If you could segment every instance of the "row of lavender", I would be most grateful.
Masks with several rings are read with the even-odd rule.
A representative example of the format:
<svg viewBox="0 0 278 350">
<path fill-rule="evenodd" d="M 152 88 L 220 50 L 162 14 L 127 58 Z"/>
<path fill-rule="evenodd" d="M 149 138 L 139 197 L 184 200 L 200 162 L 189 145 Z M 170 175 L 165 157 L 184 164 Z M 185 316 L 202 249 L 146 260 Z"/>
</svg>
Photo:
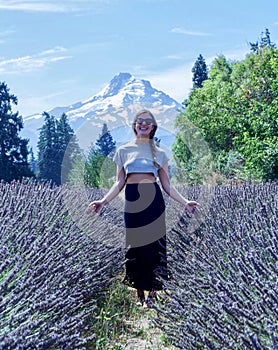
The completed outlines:
<svg viewBox="0 0 278 350">
<path fill-rule="evenodd" d="M 123 259 L 121 251 L 115 244 L 106 244 L 99 239 L 99 231 L 107 236 L 113 231 L 108 222 L 103 222 L 91 215 L 85 214 L 88 202 L 100 194 L 93 190 L 89 195 L 84 191 L 71 189 L 64 187 L 52 187 L 46 184 L 14 182 L 10 184 L 0 183 L 0 348 L 4 350 L 31 349 L 82 349 L 93 336 L 90 331 L 90 323 L 94 321 L 92 318 L 99 292 L 108 288 L 115 274 L 119 271 Z"/>
<path fill-rule="evenodd" d="M 246 184 L 238 186 L 223 186 L 214 188 L 206 217 L 199 216 L 199 225 L 195 225 L 196 230 L 189 230 L 192 219 L 185 215 L 172 229 L 169 235 L 169 258 L 172 269 L 172 278 L 166 284 L 168 297 L 167 302 L 163 307 L 158 307 L 157 325 L 165 331 L 179 349 L 228 349 L 232 350 L 255 349 L 278 349 L 278 288 L 277 284 L 278 264 L 278 183 L 268 183 L 264 184 Z M 199 198 L 198 187 L 193 187 L 188 195 L 192 198 Z"/>
</svg>

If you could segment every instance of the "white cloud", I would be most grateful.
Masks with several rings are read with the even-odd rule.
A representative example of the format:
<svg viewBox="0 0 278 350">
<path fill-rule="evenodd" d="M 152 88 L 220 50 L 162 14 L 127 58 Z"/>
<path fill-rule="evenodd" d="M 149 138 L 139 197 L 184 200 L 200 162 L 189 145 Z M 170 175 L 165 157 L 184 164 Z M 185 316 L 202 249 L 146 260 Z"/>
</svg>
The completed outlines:
<svg viewBox="0 0 278 350">
<path fill-rule="evenodd" d="M 0 4 L 0 8 L 1 10 L 24 11 L 45 12 L 64 12 L 65 8 L 62 6 L 56 4 L 52 4 L 48 2 L 46 3 L 39 2 L 35 3 L 28 1 L 12 1 L 8 3 L 1 0 Z"/>
<path fill-rule="evenodd" d="M 49 0 L 0 0 L 0 10 L 16 11 L 35 12 L 61 12 L 59 13 L 68 12 L 75 12 L 86 11 L 93 6 L 91 4 L 109 4 L 110 0 Z"/>
<path fill-rule="evenodd" d="M 2 30 L 0 33 L 0 44 L 2 44 L 6 43 L 7 40 L 6 40 L 11 34 L 15 33 L 15 30 L 11 29 L 5 29 L 7 30 Z"/>
<path fill-rule="evenodd" d="M 182 60 L 183 58 L 183 56 L 179 55 L 172 54 L 172 55 L 165 56 L 163 57 L 164 59 L 175 60 Z"/>
<path fill-rule="evenodd" d="M 6 37 L 16 32 L 14 31 L 16 30 L 11 29 L 8 29 L 1 31 L 0 34 L 1 39 L 2 37 Z"/>
<path fill-rule="evenodd" d="M 54 54 L 62 52 L 66 52 L 68 50 L 60 46 L 57 46 L 51 49 L 45 50 L 39 53 L 38 56 L 45 56 Z"/>
<path fill-rule="evenodd" d="M 58 1 L 54 0 L 8 0 L 10 1 L 4 0 L 0 0 L 0 10 L 20 11 L 43 12 L 63 12 L 78 11 L 84 9 L 84 5 L 90 5 L 90 1 L 86 0 L 62 0 Z M 102 0 L 99 1 L 102 2 Z"/>
<path fill-rule="evenodd" d="M 64 48 L 60 47 L 56 47 L 50 50 L 46 50 L 34 55 L 28 55 L 16 58 L 5 60 L 0 60 L 0 73 L 11 74 L 24 73 L 33 71 L 42 68 L 50 63 L 71 58 L 70 56 L 60 54 L 68 51 Z"/>
<path fill-rule="evenodd" d="M 171 29 L 171 33 L 175 33 L 180 34 L 192 36 L 208 36 L 212 35 L 210 33 L 200 32 L 193 31 L 185 29 L 186 28 L 179 27 L 175 27 Z"/>
</svg>

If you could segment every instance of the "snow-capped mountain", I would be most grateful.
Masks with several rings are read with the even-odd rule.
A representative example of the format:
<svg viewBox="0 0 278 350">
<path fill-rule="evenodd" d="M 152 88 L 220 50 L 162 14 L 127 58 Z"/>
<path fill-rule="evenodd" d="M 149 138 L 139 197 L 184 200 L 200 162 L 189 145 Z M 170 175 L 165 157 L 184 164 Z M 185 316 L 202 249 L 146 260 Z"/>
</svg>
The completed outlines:
<svg viewBox="0 0 278 350">
<path fill-rule="evenodd" d="M 113 137 L 118 144 L 125 142 L 134 136 L 131 129 L 131 124 L 135 114 L 141 109 L 149 109 L 154 115 L 158 123 L 158 130 L 157 134 L 160 139 L 163 134 L 167 144 L 171 141 L 171 136 L 174 132 L 174 121 L 178 113 L 178 109 L 183 108 L 179 103 L 163 92 L 152 87 L 149 81 L 137 79 L 128 73 L 118 73 L 105 88 L 95 95 L 84 101 L 76 103 L 72 105 L 63 107 L 58 107 L 46 112 L 58 118 L 64 113 L 67 114 L 69 122 L 76 134 L 80 144 L 81 148 L 85 149 L 91 146 L 99 136 L 101 132 L 103 124 L 106 123 Z M 29 145 L 36 149 L 39 133 L 39 129 L 45 121 L 41 113 L 24 118 L 24 127 L 22 136 L 30 139 Z"/>
</svg>

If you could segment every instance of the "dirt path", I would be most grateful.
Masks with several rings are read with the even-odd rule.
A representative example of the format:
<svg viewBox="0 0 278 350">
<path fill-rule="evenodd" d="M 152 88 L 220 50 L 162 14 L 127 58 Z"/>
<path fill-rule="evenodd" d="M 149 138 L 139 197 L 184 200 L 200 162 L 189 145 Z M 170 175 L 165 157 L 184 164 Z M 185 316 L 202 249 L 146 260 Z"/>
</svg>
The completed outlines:
<svg viewBox="0 0 278 350">
<path fill-rule="evenodd" d="M 135 333 L 139 334 L 130 338 L 127 341 L 124 349 L 129 350 L 139 350 L 137 349 L 143 350 L 147 349 L 152 350 L 174 350 L 175 348 L 165 344 L 163 333 L 159 330 L 153 327 L 152 322 L 150 318 L 150 314 L 143 316 L 138 320 L 129 322 L 133 322 L 133 328 Z"/>
<path fill-rule="evenodd" d="M 153 320 L 157 318 L 157 311 L 153 308 L 144 308 L 140 305 L 138 306 L 137 294 L 135 289 L 125 286 L 122 282 L 122 276 L 119 277 L 109 291 L 103 294 L 105 297 L 97 310 L 96 317 L 95 329 L 93 331 L 97 336 L 92 349 L 111 350 L 176 350 L 162 330 L 155 325 Z M 162 307 L 165 299 L 160 291 L 158 294 L 158 298 L 155 302 Z"/>
<path fill-rule="evenodd" d="M 166 338 L 164 333 L 158 328 L 154 326 L 152 319 L 156 317 L 156 311 L 153 309 L 145 309 L 142 307 L 138 306 L 138 318 L 129 320 L 126 320 L 126 322 L 130 327 L 131 331 L 130 336 L 127 340 L 124 349 L 127 350 L 175 350 L 176 348 L 170 345 Z"/>
</svg>

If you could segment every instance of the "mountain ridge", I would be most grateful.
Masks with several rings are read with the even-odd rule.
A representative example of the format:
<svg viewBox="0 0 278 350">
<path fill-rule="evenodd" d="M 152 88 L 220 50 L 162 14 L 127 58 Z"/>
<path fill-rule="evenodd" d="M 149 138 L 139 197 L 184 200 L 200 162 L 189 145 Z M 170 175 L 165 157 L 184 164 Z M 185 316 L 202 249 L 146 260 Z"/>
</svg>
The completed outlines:
<svg viewBox="0 0 278 350">
<path fill-rule="evenodd" d="M 133 117 L 140 109 L 149 109 L 154 115 L 158 123 L 158 128 L 166 129 L 173 134 L 174 121 L 178 113 L 182 108 L 180 104 L 168 95 L 161 91 L 154 88 L 148 80 L 138 79 L 133 76 L 129 73 L 119 73 L 113 77 L 109 84 L 108 84 L 96 94 L 83 101 L 77 102 L 67 106 L 60 106 L 53 108 L 46 112 L 58 118 L 64 113 L 67 115 L 69 123 L 75 132 L 79 141 L 81 148 L 88 148 L 100 135 L 103 124 L 106 123 L 110 131 L 123 127 L 123 132 L 116 132 L 117 137 L 127 135 L 126 127 L 130 128 Z M 35 152 L 39 134 L 39 128 L 44 124 L 44 117 L 40 114 L 34 114 L 24 118 L 24 129 L 21 136 L 30 139 L 30 145 Z M 116 140 L 117 143 L 122 143 L 124 140 Z"/>
</svg>

